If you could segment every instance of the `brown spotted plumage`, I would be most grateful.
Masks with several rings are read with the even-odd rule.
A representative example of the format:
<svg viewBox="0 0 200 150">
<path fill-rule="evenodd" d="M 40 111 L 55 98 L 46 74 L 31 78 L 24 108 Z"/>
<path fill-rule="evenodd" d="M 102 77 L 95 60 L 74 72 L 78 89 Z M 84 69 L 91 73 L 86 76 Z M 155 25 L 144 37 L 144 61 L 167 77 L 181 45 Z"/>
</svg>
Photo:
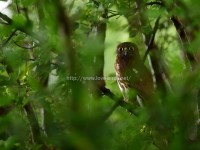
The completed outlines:
<svg viewBox="0 0 200 150">
<path fill-rule="evenodd" d="M 125 42 L 118 45 L 116 51 L 117 56 L 116 58 L 115 67 L 118 84 L 121 91 L 124 97 L 124 101 L 130 102 L 134 99 L 131 99 L 136 96 L 136 94 L 141 98 L 143 103 L 144 103 L 150 99 L 151 99 L 154 91 L 153 81 L 151 73 L 144 64 L 141 58 L 137 47 L 134 43 L 129 42 Z"/>
</svg>

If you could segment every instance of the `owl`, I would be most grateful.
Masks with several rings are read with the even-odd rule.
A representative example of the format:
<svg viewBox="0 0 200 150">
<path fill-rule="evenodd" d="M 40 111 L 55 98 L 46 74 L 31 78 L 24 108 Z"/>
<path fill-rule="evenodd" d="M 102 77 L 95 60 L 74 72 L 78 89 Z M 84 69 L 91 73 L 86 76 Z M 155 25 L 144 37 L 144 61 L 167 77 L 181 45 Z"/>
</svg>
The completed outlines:
<svg viewBox="0 0 200 150">
<path fill-rule="evenodd" d="M 154 88 L 152 74 L 144 64 L 141 58 L 137 47 L 134 43 L 128 42 L 123 42 L 117 46 L 116 53 L 116 57 L 115 68 L 117 80 L 120 89 L 123 95 L 125 101 L 129 103 L 135 103 L 135 101 L 136 95 L 137 97 L 137 101 L 136 103 L 142 106 L 149 102 L 152 98 L 154 92 Z"/>
</svg>

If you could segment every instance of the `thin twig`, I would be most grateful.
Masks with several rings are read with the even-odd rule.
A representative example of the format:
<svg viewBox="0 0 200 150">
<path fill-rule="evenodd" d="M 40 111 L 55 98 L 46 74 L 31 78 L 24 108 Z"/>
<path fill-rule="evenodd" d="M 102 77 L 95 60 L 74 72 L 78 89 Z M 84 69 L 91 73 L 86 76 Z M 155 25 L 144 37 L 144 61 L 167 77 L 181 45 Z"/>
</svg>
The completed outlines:
<svg viewBox="0 0 200 150">
<path fill-rule="evenodd" d="M 145 53 L 143 59 L 143 63 L 146 59 L 148 54 L 152 48 L 154 42 L 155 36 L 157 30 L 159 25 L 159 21 L 161 17 L 159 16 L 156 21 L 155 24 L 154 28 L 149 41 L 146 52 Z"/>
<path fill-rule="evenodd" d="M 17 30 L 16 28 L 10 35 L 7 39 L 1 46 L 1 48 L 5 46 L 11 39 L 15 34 Z"/>
<path fill-rule="evenodd" d="M 120 14 L 113 14 L 109 16 L 106 18 L 111 18 L 115 16 L 120 16 Z"/>
<path fill-rule="evenodd" d="M 164 6 L 164 4 L 160 1 L 153 1 L 151 2 L 147 2 L 146 5 L 152 5 L 150 6 L 155 5 Z"/>
<path fill-rule="evenodd" d="M 15 2 L 18 14 L 20 14 L 20 12 L 18 4 L 18 0 L 15 0 Z"/>
<path fill-rule="evenodd" d="M 41 41 L 40 37 L 35 33 L 32 31 L 32 27 L 30 27 L 30 23 L 31 25 L 30 20 L 29 21 L 28 19 L 29 23 L 26 24 L 26 26 L 14 29 L 17 30 L 18 30 L 28 35 L 29 35 L 38 40 Z M 11 25 L 13 22 L 13 20 L 6 15 L 1 13 L 0 11 L 0 18 L 6 22 L 7 22 L 7 25 Z"/>
<path fill-rule="evenodd" d="M 118 11 L 112 10 L 109 9 L 108 12 L 111 13 L 116 13 Z"/>
</svg>

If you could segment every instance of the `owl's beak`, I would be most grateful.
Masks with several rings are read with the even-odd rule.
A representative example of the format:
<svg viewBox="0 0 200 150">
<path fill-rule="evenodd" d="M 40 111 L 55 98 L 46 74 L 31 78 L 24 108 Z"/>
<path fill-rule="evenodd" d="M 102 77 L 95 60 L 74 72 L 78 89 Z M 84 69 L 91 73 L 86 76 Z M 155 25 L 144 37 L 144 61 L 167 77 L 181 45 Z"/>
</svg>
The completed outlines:
<svg viewBox="0 0 200 150">
<path fill-rule="evenodd" d="M 124 48 L 124 56 L 127 56 L 128 52 L 128 49 L 126 48 Z"/>
</svg>

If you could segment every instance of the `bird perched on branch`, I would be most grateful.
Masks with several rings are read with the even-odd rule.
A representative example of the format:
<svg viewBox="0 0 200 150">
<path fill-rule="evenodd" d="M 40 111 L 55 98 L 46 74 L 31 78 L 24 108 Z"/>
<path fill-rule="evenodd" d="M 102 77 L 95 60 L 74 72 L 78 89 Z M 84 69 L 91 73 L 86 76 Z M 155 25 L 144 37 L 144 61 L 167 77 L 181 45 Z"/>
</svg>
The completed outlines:
<svg viewBox="0 0 200 150">
<path fill-rule="evenodd" d="M 135 103 L 134 99 L 135 99 L 137 94 L 139 96 L 138 101 L 140 105 L 142 105 L 149 102 L 152 97 L 154 92 L 153 80 L 151 72 L 150 72 L 144 64 L 141 58 L 137 47 L 134 43 L 128 42 L 123 42 L 117 46 L 116 52 L 117 56 L 116 58 L 115 67 L 116 75 L 119 87 L 123 95 L 125 101 L 129 103 Z"/>
</svg>

